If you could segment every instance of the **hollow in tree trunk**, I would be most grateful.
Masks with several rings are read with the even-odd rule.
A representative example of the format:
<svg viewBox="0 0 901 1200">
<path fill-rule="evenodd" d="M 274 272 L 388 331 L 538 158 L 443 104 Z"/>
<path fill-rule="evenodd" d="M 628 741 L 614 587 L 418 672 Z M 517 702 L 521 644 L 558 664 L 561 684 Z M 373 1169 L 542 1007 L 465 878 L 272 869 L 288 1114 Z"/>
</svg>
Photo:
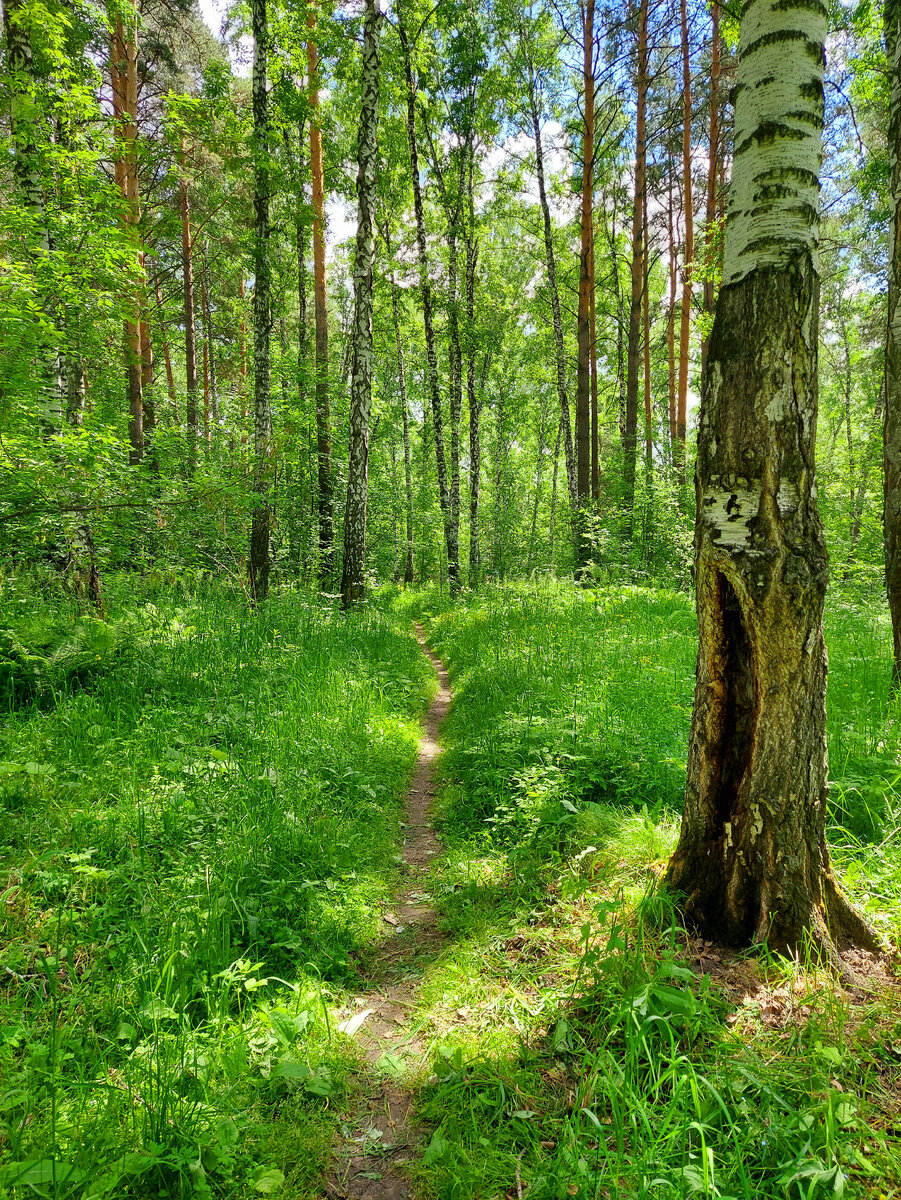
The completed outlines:
<svg viewBox="0 0 901 1200">
<path fill-rule="evenodd" d="M 829 563 L 816 502 L 814 455 L 817 408 L 817 216 L 823 104 L 823 50 L 828 12 L 818 0 L 752 0 L 743 7 L 735 127 L 735 159 L 723 278 L 710 344 L 700 417 L 696 474 L 695 578 L 700 642 L 681 838 L 667 872 L 668 885 L 683 896 L 686 915 L 709 936 L 732 944 L 767 943 L 774 949 L 796 951 L 809 939 L 829 956 L 850 941 L 873 947 L 873 933 L 842 895 L 831 870 L 826 840 L 826 661 L 822 620 Z"/>
</svg>

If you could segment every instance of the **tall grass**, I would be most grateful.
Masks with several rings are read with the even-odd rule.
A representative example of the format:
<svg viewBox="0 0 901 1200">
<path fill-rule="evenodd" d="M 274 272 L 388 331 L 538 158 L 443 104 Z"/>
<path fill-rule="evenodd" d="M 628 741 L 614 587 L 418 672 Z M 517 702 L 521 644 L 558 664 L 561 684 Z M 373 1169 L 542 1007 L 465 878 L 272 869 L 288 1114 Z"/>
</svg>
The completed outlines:
<svg viewBox="0 0 901 1200">
<path fill-rule="evenodd" d="M 289 592 L 250 614 L 241 598 L 213 587 L 200 596 L 136 601 L 126 588 L 104 623 L 108 651 L 63 677 L 49 667 L 25 700 L 10 692 L 0 734 L 0 1005 L 0 1194 L 68 1196 L 239 1195 L 275 1189 L 281 1175 L 314 1176 L 322 1112 L 340 1092 L 342 1063 L 330 1049 L 325 1001 L 348 975 L 355 950 L 371 940 L 395 881 L 401 792 L 416 755 L 419 715 L 434 683 L 431 672 L 409 631 L 375 608 L 344 617 L 314 597 Z M 65 606 L 31 594 L 7 581 L 3 616 L 51 667 L 76 624 Z M 307 1145 L 272 1142 L 271 1121 L 300 1121 Z M 131 636 L 116 636 L 127 621 Z"/>
<path fill-rule="evenodd" d="M 620 586 L 588 591 L 542 580 L 486 590 L 452 607 L 431 593 L 396 602 L 427 614 L 431 639 L 449 663 L 456 698 L 448 724 L 442 818 L 450 852 L 431 884 L 458 947 L 438 969 L 425 994 L 446 1012 L 463 1003 L 467 1024 L 444 1035 L 421 1104 L 435 1131 L 421 1172 L 425 1194 L 448 1198 L 526 1193 L 534 1199 L 721 1196 L 755 1200 L 901 1194 L 901 1170 L 892 1132 L 895 1061 L 887 1050 L 901 1025 L 896 1001 L 880 992 L 857 1006 L 809 963 L 738 963 L 724 972 L 722 954 L 709 951 L 730 986 L 708 981 L 690 962 L 691 945 L 666 899 L 653 894 L 654 874 L 674 843 L 682 797 L 694 680 L 696 630 L 692 601 L 682 593 Z M 890 691 L 889 641 L 884 613 L 852 599 L 832 597 L 826 626 L 830 655 L 829 725 L 833 778 L 830 840 L 853 896 L 889 936 L 901 930 L 897 703 Z"/>
</svg>

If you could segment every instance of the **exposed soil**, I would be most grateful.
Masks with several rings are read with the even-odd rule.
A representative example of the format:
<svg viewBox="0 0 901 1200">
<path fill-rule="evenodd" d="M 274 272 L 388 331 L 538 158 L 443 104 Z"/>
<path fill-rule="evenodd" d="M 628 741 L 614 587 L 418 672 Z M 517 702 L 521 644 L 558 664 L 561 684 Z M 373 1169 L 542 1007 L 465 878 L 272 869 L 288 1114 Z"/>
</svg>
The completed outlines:
<svg viewBox="0 0 901 1200">
<path fill-rule="evenodd" d="M 367 1069 L 362 1079 L 363 1097 L 356 1111 L 343 1128 L 343 1139 L 335 1148 L 325 1193 L 336 1200 L 399 1200 L 412 1194 L 405 1167 L 416 1155 L 418 1137 L 411 1118 L 412 1094 L 395 1078 L 403 1072 L 405 1059 L 418 1055 L 423 1050 L 422 1031 L 416 1023 L 417 995 L 423 962 L 434 958 L 446 938 L 437 923 L 437 913 L 421 890 L 421 877 L 440 848 L 430 820 L 435 786 L 437 761 L 441 753 L 437 735 L 452 701 L 446 669 L 426 644 L 422 626 L 416 625 L 417 638 L 436 669 L 441 686 L 425 717 L 416 766 L 406 799 L 406 820 L 403 852 L 405 887 L 383 919 L 396 933 L 360 966 L 374 987 L 358 997 L 343 1015 L 346 1028 L 363 1048 Z"/>
</svg>

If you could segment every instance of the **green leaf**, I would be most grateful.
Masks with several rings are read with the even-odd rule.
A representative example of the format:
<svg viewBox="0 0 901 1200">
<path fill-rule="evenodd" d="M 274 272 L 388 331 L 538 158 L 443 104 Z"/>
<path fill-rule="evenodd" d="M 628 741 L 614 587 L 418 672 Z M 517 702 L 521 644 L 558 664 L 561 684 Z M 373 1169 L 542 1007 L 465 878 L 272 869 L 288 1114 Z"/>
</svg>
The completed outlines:
<svg viewBox="0 0 901 1200">
<path fill-rule="evenodd" d="M 435 1131 L 430 1142 L 423 1155 L 422 1161 L 424 1165 L 431 1166 L 441 1161 L 447 1154 L 450 1148 L 451 1144 L 444 1135 L 441 1129 Z"/>
<path fill-rule="evenodd" d="M 284 1174 L 276 1168 L 265 1168 L 260 1171 L 256 1172 L 252 1182 L 253 1190 L 261 1194 L 273 1194 L 281 1188 L 285 1180 Z"/>
<path fill-rule="evenodd" d="M 288 1058 L 282 1058 L 272 1074 L 272 1078 L 282 1078 L 299 1080 L 308 1078 L 311 1074 L 311 1069 L 307 1064 L 298 1062 Z"/>
</svg>

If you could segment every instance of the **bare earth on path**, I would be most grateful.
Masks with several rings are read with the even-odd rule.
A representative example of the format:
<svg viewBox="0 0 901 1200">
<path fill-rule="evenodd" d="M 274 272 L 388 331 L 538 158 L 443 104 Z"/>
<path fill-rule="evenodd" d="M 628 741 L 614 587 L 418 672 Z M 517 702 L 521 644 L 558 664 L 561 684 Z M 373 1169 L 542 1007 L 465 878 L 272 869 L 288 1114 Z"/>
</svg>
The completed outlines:
<svg viewBox="0 0 901 1200">
<path fill-rule="evenodd" d="M 416 625 L 417 638 L 436 669 L 441 687 L 426 713 L 415 770 L 406 796 L 403 858 L 406 881 L 395 905 L 383 918 L 396 932 L 365 965 L 373 990 L 356 997 L 342 1025 L 363 1049 L 368 1070 L 360 1103 L 344 1128 L 344 1136 L 334 1152 L 325 1193 L 334 1200 L 399 1200 L 412 1194 L 404 1166 L 416 1155 L 416 1137 L 411 1120 L 412 1095 L 397 1078 L 403 1073 L 405 1059 L 418 1056 L 423 1047 L 416 1021 L 417 995 L 423 960 L 434 958 L 446 938 L 437 925 L 437 913 L 421 890 L 421 877 L 440 848 L 430 821 L 440 747 L 436 738 L 452 701 L 445 667 L 427 646 L 421 625 Z"/>
</svg>

